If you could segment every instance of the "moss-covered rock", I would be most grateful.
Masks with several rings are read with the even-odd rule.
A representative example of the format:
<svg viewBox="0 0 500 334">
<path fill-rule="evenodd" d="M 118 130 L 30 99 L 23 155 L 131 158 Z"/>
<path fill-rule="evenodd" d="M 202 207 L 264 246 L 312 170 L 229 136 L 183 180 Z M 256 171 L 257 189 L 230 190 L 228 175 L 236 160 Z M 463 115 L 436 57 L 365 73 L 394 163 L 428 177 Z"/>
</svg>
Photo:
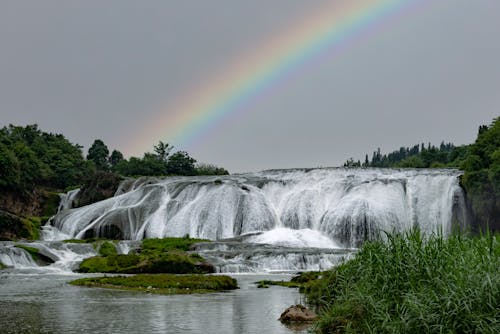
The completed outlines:
<svg viewBox="0 0 500 334">
<path fill-rule="evenodd" d="M 70 284 L 80 286 L 106 288 L 125 290 L 130 290 L 161 294 L 178 294 L 201 293 L 214 292 L 234 289 L 238 288 L 236 280 L 228 276 L 184 275 L 160 274 L 142 274 L 138 275 L 124 277 L 120 276 L 110 277 L 101 277 L 83 278 L 69 282 Z"/>
<path fill-rule="evenodd" d="M 317 280 L 321 277 L 321 272 L 299 272 L 296 276 L 292 277 L 290 281 L 286 281 L 280 280 L 281 281 L 265 280 L 261 280 L 254 283 L 257 284 L 257 288 L 267 288 L 271 285 L 281 286 L 293 288 L 299 288 L 300 291 L 302 291 L 311 283 Z"/>
<path fill-rule="evenodd" d="M 22 249 L 29 253 L 30 255 L 37 264 L 42 266 L 47 265 L 54 263 L 54 260 L 47 256 L 43 254 L 36 248 L 24 245 L 18 244 L 14 245 L 18 248 Z"/>
<path fill-rule="evenodd" d="M 116 247 L 115 246 L 112 242 L 106 241 L 99 245 L 99 255 L 103 256 L 116 255 L 117 253 Z"/>
<path fill-rule="evenodd" d="M 46 218 L 38 217 L 25 218 L 17 216 L 13 214 L 0 210 L 0 240 L 18 240 L 20 239 L 35 240 L 39 238 L 39 230 L 42 223 L 46 222 Z"/>
<path fill-rule="evenodd" d="M 111 242 L 107 241 L 96 245 L 100 256 L 92 257 L 84 260 L 80 265 L 79 271 L 85 273 L 125 273 L 129 274 L 146 273 L 173 273 L 177 274 L 202 273 L 211 273 L 215 272 L 214 266 L 206 262 L 202 257 L 195 253 L 188 252 L 192 245 L 198 242 L 206 242 L 206 240 L 185 238 L 166 238 L 162 239 L 144 239 L 138 253 L 122 254 L 117 254 L 115 245 Z"/>
</svg>

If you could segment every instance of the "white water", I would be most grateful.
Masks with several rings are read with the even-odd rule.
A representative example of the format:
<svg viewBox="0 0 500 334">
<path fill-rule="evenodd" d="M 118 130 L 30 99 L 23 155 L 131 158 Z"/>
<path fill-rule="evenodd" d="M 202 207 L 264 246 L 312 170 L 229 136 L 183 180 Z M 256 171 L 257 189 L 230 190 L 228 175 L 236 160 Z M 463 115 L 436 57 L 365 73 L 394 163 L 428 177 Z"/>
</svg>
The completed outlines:
<svg viewBox="0 0 500 334">
<path fill-rule="evenodd" d="M 78 195 L 80 191 L 80 188 L 69 191 L 70 192 L 60 194 L 60 202 L 58 208 L 58 212 L 59 212 L 73 208 L 75 205 L 75 200 Z"/>
<path fill-rule="evenodd" d="M 76 244 L 57 242 L 33 242 L 29 243 L 21 242 L 17 243 L 9 242 L 2 242 L 0 245 L 0 262 L 7 266 L 17 269 L 27 269 L 46 272 L 57 273 L 71 273 L 83 259 L 98 255 L 91 244 Z M 22 245 L 37 249 L 39 253 L 53 261 L 52 264 L 41 266 L 37 263 L 28 252 L 23 249 L 15 245 Z"/>
<path fill-rule="evenodd" d="M 113 198 L 76 209 L 68 209 L 77 196 L 77 190 L 66 195 L 61 205 L 61 211 L 42 230 L 43 242 L 29 244 L 56 261 L 48 267 L 52 270 L 69 271 L 86 257 L 96 255 L 90 245 L 72 245 L 53 241 L 66 239 L 97 237 L 124 239 L 117 244 L 117 251 L 123 255 L 140 247 L 140 240 L 144 238 L 188 236 L 219 241 L 198 246 L 196 251 L 215 266 L 218 272 L 258 272 L 324 270 L 336 265 L 347 258 L 366 240 L 385 236 L 382 232 L 401 232 L 417 226 L 425 233 L 450 233 L 453 226 L 464 227 L 466 214 L 462 191 L 458 183 L 459 172 L 454 170 L 339 169 L 292 170 L 274 171 L 219 177 L 173 177 L 165 179 L 145 178 L 124 181 Z M 24 251 L 7 246 L 0 250 L 0 261 L 10 266 L 23 267 L 37 266 Z"/>
<path fill-rule="evenodd" d="M 173 177 L 162 180 L 143 178 L 120 188 L 115 197 L 81 208 L 61 212 L 51 221 L 57 230 L 70 238 L 107 237 L 135 240 L 167 236 L 180 237 L 187 235 L 193 237 L 218 240 L 255 232 L 268 232 L 254 241 L 286 244 L 330 248 L 337 247 L 357 247 L 365 240 L 378 237 L 381 232 L 404 231 L 418 225 L 426 233 L 436 232 L 449 233 L 453 223 L 463 225 L 465 216 L 462 191 L 458 183 L 459 172 L 455 170 L 333 169 L 274 171 L 219 177 Z M 289 230 L 288 236 L 283 234 L 283 227 Z"/>
</svg>

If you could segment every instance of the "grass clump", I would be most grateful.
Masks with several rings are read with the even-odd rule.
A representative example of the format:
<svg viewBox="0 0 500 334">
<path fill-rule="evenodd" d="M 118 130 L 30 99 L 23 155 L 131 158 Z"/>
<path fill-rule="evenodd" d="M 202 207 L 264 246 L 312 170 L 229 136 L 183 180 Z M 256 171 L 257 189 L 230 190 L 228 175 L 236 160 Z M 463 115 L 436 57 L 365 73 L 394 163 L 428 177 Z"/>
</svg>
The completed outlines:
<svg viewBox="0 0 500 334">
<path fill-rule="evenodd" d="M 322 312 L 315 331 L 321 333 L 500 333 L 500 237 L 490 235 L 472 238 L 456 235 L 445 239 L 441 236 L 424 237 L 417 229 L 404 235 L 389 235 L 387 241 L 376 241 L 366 243 L 353 259 L 331 271 L 323 273 L 322 278 L 311 284 L 306 290 L 306 300 Z"/>
<path fill-rule="evenodd" d="M 317 280 L 321 276 L 321 272 L 315 271 L 310 272 L 302 272 L 297 274 L 296 276 L 292 277 L 290 281 L 286 281 L 280 280 L 281 281 L 265 280 L 261 280 L 254 283 L 257 284 L 257 288 L 269 288 L 270 285 L 281 286 L 292 288 L 299 288 L 299 291 L 303 292 L 312 282 Z"/>
<path fill-rule="evenodd" d="M 107 288 L 148 292 L 162 294 L 178 294 L 203 293 L 229 290 L 238 288 L 236 280 L 228 276 L 183 275 L 163 274 L 142 274 L 126 277 L 121 276 L 109 277 L 99 277 L 77 279 L 68 283 L 79 286 Z"/>
<path fill-rule="evenodd" d="M 189 251 L 193 245 L 193 244 L 203 242 L 208 242 L 209 240 L 202 239 L 198 239 L 186 237 L 182 238 L 172 238 L 154 239 L 147 239 L 143 240 L 142 247 L 142 253 L 161 253 L 170 251 L 174 250 Z"/>
<path fill-rule="evenodd" d="M 111 255 L 116 255 L 117 253 L 116 247 L 115 246 L 112 242 L 106 241 L 99 246 L 99 252 L 98 250 L 99 255 L 105 257 Z"/>
<path fill-rule="evenodd" d="M 7 268 L 7 266 L 0 261 L 0 270 L 3 269 Z"/>
</svg>

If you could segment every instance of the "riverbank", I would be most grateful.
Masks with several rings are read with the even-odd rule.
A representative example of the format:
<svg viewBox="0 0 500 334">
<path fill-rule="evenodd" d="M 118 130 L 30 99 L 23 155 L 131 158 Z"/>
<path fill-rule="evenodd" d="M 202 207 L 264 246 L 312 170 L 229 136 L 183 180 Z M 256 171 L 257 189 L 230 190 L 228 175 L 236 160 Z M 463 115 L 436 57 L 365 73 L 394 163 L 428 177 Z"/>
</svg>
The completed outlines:
<svg viewBox="0 0 500 334">
<path fill-rule="evenodd" d="M 353 259 L 333 270 L 324 272 L 319 280 L 308 286 L 305 292 L 307 302 L 320 311 L 320 318 L 316 325 L 316 333 L 366 333 L 370 332 L 425 333 L 459 332 L 464 333 L 496 333 L 500 332 L 500 249 L 500 236 L 487 235 L 479 237 L 469 237 L 461 235 L 453 235 L 445 239 L 440 236 L 425 237 L 417 230 L 401 235 L 389 235 L 387 242 L 378 241 L 366 243 Z"/>
</svg>

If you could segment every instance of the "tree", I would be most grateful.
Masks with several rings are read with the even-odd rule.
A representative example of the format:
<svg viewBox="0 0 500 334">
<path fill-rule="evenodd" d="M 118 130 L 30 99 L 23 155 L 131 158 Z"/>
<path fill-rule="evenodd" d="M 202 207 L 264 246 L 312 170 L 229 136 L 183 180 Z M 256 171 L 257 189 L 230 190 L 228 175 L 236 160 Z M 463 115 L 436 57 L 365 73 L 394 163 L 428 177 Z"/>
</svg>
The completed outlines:
<svg viewBox="0 0 500 334">
<path fill-rule="evenodd" d="M 167 162 L 167 170 L 168 174 L 177 175 L 196 175 L 196 171 L 195 166 L 196 160 L 189 156 L 187 152 L 183 151 L 180 151 L 175 153 L 170 156 Z"/>
<path fill-rule="evenodd" d="M 117 150 L 113 150 L 109 159 L 109 163 L 110 163 L 112 169 L 116 168 L 117 164 L 124 160 L 123 154 L 119 151 Z"/>
<path fill-rule="evenodd" d="M 109 170 L 109 165 L 108 160 L 109 152 L 108 148 L 101 139 L 96 139 L 88 151 L 87 160 L 93 161 L 95 165 L 98 170 Z"/>
<path fill-rule="evenodd" d="M 154 151 L 158 157 L 160 161 L 162 161 L 166 162 L 170 153 L 174 147 L 170 145 L 170 144 L 159 141 L 158 145 L 155 145 L 154 147 Z"/>
<path fill-rule="evenodd" d="M 196 165 L 196 174 L 199 175 L 229 175 L 229 173 L 226 169 L 219 167 L 216 166 L 212 164 L 210 164 L 200 163 Z"/>
</svg>

